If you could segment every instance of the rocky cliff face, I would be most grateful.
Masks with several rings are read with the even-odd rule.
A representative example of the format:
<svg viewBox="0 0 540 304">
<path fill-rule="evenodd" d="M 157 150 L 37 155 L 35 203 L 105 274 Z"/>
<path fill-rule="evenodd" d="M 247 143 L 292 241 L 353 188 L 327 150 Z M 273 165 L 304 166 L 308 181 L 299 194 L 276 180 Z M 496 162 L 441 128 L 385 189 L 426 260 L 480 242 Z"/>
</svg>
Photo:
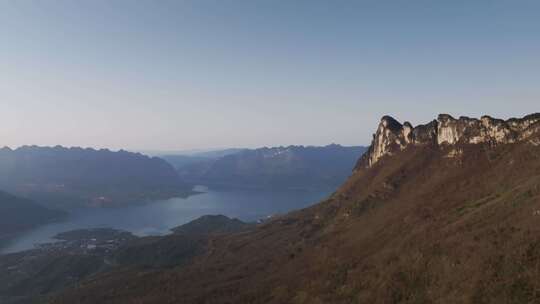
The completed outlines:
<svg viewBox="0 0 540 304">
<path fill-rule="evenodd" d="M 494 145 L 514 143 L 520 141 L 527 141 L 534 145 L 540 145 L 540 140 L 532 135 L 540 134 L 540 113 L 535 113 L 519 119 L 514 118 L 507 120 L 496 119 L 485 115 L 479 119 L 464 117 L 456 119 L 447 114 L 440 114 L 437 119 L 427 124 L 414 127 L 407 121 L 403 125 L 390 116 L 383 116 L 374 137 L 370 149 L 361 159 L 358 167 L 371 167 L 386 155 L 391 155 L 412 145 L 430 145 L 441 146 L 467 144 L 483 144 Z"/>
</svg>

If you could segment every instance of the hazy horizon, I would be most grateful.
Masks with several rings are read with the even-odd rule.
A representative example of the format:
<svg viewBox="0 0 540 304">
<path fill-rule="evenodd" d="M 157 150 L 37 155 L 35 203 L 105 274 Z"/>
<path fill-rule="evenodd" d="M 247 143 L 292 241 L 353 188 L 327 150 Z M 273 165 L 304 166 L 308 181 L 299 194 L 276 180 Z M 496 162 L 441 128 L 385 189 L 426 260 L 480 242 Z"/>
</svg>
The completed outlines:
<svg viewBox="0 0 540 304">
<path fill-rule="evenodd" d="M 149 150 L 172 151 L 215 148 L 339 144 L 350 146 L 368 145 L 380 117 L 387 114 L 415 125 L 430 121 L 440 113 L 478 117 L 485 114 L 500 118 L 519 117 L 539 111 L 540 77 L 539 2 L 531 1 L 457 1 L 447 2 L 413 1 L 382 2 L 356 1 L 349 2 L 317 1 L 65 1 L 4 1 L 0 3 L 2 48 L 0 52 L 0 145 L 15 148 L 22 145 L 94 147 L 135 151 Z"/>
</svg>

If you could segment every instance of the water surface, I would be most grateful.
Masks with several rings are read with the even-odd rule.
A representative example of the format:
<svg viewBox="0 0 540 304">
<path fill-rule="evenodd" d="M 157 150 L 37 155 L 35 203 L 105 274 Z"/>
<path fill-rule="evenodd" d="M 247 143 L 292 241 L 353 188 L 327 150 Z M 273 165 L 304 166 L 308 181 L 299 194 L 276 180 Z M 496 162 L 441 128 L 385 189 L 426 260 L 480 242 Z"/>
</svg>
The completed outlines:
<svg viewBox="0 0 540 304">
<path fill-rule="evenodd" d="M 206 190 L 206 192 L 185 198 L 177 198 L 152 202 L 141 206 L 134 206 L 119 208 L 102 208 L 78 210 L 74 210 L 66 221 L 42 226 L 27 232 L 16 238 L 0 249 L 0 253 L 8 253 L 31 249 L 36 244 L 54 241 L 52 237 L 61 232 L 78 229 L 110 227 L 129 231 L 139 236 L 160 235 L 170 233 L 170 229 L 207 214 L 220 214 L 246 221 L 255 221 L 268 216 L 306 207 L 320 201 L 331 193 L 327 191 L 304 191 L 282 190 L 278 191 L 262 190 Z"/>
</svg>

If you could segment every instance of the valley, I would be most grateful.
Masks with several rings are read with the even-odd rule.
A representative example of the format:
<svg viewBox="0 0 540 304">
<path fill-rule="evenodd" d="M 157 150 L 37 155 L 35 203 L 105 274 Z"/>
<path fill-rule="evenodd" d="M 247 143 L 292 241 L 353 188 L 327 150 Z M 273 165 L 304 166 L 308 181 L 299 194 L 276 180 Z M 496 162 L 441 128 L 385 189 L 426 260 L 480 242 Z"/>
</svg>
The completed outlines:
<svg viewBox="0 0 540 304">
<path fill-rule="evenodd" d="M 218 205 L 224 202 L 231 206 L 229 210 L 208 210 L 254 220 L 305 205 L 309 199 L 314 203 L 333 191 L 348 177 L 357 158 L 366 150 L 362 147 L 343 147 L 335 144 L 322 147 L 306 147 L 298 146 L 254 149 L 231 149 L 203 152 L 190 155 L 164 155 L 164 159 L 121 150 L 117 152 L 102 150 L 76 148 L 25 146 L 13 150 L 6 148 L 0 150 L 0 189 L 7 189 L 29 202 L 24 204 L 22 198 L 16 206 L 20 211 L 12 208 L 2 214 L 6 217 L 0 224 L 0 253 L 5 247 L 30 249 L 34 242 L 48 241 L 53 234 L 70 229 L 98 227 L 112 227 L 128 230 L 139 235 L 166 233 L 170 227 L 162 224 L 165 212 L 158 211 L 166 208 L 164 201 L 185 199 L 198 202 L 200 191 L 196 190 L 197 185 L 209 185 L 213 194 L 202 196 L 203 200 L 215 200 Z M 125 224 L 141 218 L 137 210 L 144 210 L 155 216 L 152 220 L 160 224 L 149 224 L 142 220 L 135 224 Z M 239 211 L 241 203 L 231 202 L 237 193 L 237 202 L 253 201 L 253 207 L 242 207 L 244 211 Z M 176 217 L 174 224 L 182 223 L 186 216 L 172 212 Z M 126 216 L 121 216 L 122 220 L 116 220 L 110 216 L 122 213 L 121 208 L 126 209 Z M 268 199 L 281 201 L 273 208 L 268 208 Z M 33 214 L 28 208 L 31 204 L 35 205 Z M 257 213 L 245 214 L 258 208 Z M 49 224 L 40 228 L 32 229 L 44 224 Z M 0 207 L 7 208 L 7 202 Z"/>
<path fill-rule="evenodd" d="M 272 215 L 283 214 L 291 210 L 304 208 L 313 204 L 330 195 L 330 191 L 311 191 L 289 190 L 276 191 L 270 190 L 215 190 L 199 187 L 194 188 L 201 193 L 184 198 L 174 198 L 166 200 L 160 200 L 141 205 L 136 205 L 113 208 L 92 208 L 74 209 L 61 221 L 44 225 L 28 230 L 5 242 L 4 246 L 0 246 L 0 253 L 15 252 L 34 248 L 35 244 L 51 242 L 56 234 L 70 230 L 96 228 L 111 228 L 125 230 L 139 236 L 160 235 L 170 233 L 170 229 L 204 215 L 209 214 L 222 214 L 240 219 L 247 222 L 254 222 Z"/>
</svg>

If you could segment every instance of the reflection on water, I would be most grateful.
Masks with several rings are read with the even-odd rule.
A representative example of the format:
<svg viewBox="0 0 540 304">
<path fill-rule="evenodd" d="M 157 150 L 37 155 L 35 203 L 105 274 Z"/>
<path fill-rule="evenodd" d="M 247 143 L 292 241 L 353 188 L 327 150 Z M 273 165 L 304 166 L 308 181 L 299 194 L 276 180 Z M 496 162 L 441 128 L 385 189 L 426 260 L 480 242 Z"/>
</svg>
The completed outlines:
<svg viewBox="0 0 540 304">
<path fill-rule="evenodd" d="M 215 191 L 200 187 L 196 190 L 203 190 L 207 192 L 186 198 L 176 198 L 153 202 L 142 206 L 108 209 L 87 209 L 74 211 L 67 221 L 39 227 L 22 235 L 0 250 L 0 253 L 15 252 L 33 248 L 33 244 L 55 241 L 51 238 L 58 233 L 75 229 L 107 227 L 126 230 L 140 236 L 168 234 L 171 228 L 175 227 L 207 214 L 221 214 L 231 217 L 235 217 L 245 221 L 253 221 L 271 215 L 305 207 L 318 202 L 330 194 L 329 192 L 301 191 L 230 190 L 223 190 Z"/>
</svg>

